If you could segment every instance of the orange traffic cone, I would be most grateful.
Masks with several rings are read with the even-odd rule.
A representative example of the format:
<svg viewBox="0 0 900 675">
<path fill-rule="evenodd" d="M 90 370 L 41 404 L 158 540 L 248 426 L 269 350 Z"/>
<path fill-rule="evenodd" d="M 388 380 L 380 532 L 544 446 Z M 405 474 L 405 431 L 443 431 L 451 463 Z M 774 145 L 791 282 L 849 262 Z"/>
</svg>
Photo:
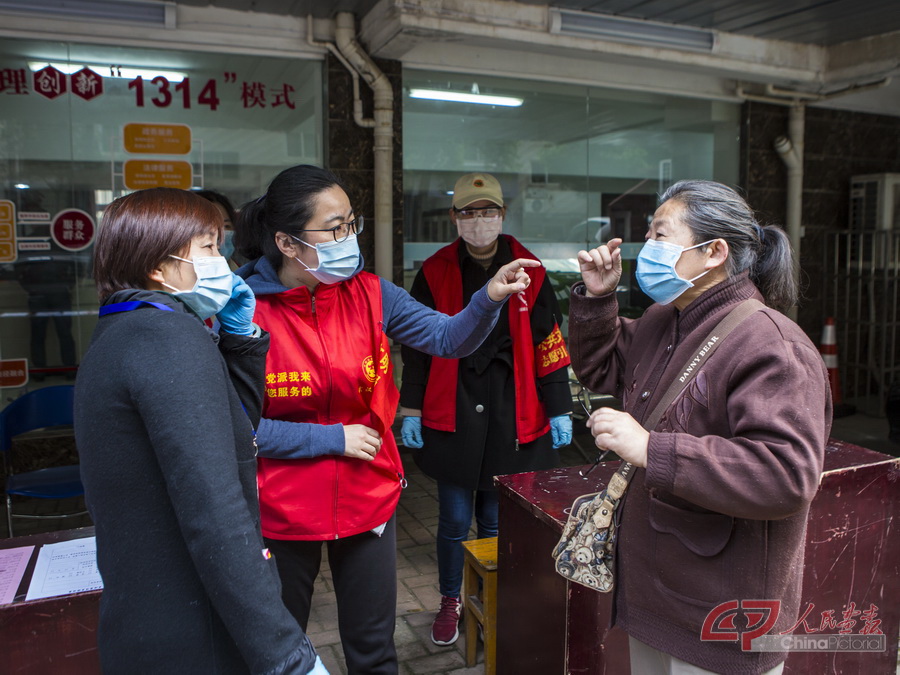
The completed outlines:
<svg viewBox="0 0 900 675">
<path fill-rule="evenodd" d="M 824 361 L 828 373 L 833 403 L 836 406 L 842 403 L 842 400 L 839 377 L 835 321 L 833 317 L 827 317 L 823 328 L 820 346 L 820 352 Z"/>
<path fill-rule="evenodd" d="M 835 321 L 833 317 L 827 317 L 823 328 L 820 346 L 820 351 L 828 373 L 834 411 L 832 416 L 841 417 L 855 413 L 855 407 L 843 403 L 839 376 Z"/>
</svg>

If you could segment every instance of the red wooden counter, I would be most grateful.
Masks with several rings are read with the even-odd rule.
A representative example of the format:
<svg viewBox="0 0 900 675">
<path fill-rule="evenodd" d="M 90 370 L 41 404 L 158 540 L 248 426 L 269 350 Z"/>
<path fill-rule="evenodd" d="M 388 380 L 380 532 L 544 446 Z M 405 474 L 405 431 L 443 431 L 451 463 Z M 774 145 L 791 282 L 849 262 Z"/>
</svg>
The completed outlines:
<svg viewBox="0 0 900 675">
<path fill-rule="evenodd" d="M 97 675 L 100 669 L 96 638 L 101 590 L 24 602 L 41 545 L 94 536 L 94 527 L 86 527 L 77 529 L 4 539 L 0 539 L 0 549 L 34 545 L 32 556 L 13 603 L 0 606 L 0 672 L 21 675 L 46 675 L 50 673 L 64 673 L 68 675 Z"/>
<path fill-rule="evenodd" d="M 608 629 L 612 597 L 568 582 L 555 572 L 550 552 L 559 539 L 569 506 L 576 496 L 602 489 L 617 467 L 618 462 L 598 465 L 586 481 L 578 475 L 579 467 L 498 477 L 500 496 L 500 526 L 498 553 L 497 673 L 523 675 L 553 675 L 565 673 L 589 675 L 629 674 L 628 637 L 618 628 Z M 831 610 L 840 622 L 842 609 L 852 601 L 860 610 L 875 604 L 888 649 L 879 653 L 790 653 L 784 672 L 796 675 L 815 673 L 865 674 L 894 673 L 897 661 L 897 638 L 900 627 L 900 536 L 890 534 L 893 518 L 900 516 L 900 459 L 832 439 L 827 447 L 819 491 L 812 504 L 808 526 L 801 612 L 810 604 L 815 605 L 807 623 L 819 627 L 822 611 Z"/>
</svg>

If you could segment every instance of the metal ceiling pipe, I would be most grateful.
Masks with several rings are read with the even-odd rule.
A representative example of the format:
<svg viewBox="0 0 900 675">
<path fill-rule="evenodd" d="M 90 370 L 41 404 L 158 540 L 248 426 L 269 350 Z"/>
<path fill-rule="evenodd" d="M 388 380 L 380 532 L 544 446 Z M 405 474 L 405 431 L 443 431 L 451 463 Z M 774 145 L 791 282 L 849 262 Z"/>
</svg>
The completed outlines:
<svg viewBox="0 0 900 675">
<path fill-rule="evenodd" d="M 796 100 L 789 110 L 789 136 L 779 136 L 774 143 L 775 148 L 787 168 L 787 190 L 786 229 L 794 255 L 794 279 L 799 289 L 800 256 L 802 233 L 802 196 L 805 122 L 805 105 Z M 792 307 L 787 314 L 795 321 L 797 317 L 797 307 Z"/>
<path fill-rule="evenodd" d="M 308 15 L 307 20 L 307 42 L 311 45 L 321 47 L 328 50 L 347 70 L 350 74 L 352 78 L 353 88 L 353 101 L 354 121 L 358 126 L 366 128 L 374 128 L 376 121 L 372 118 L 364 118 L 359 86 L 359 74 L 356 70 L 343 56 L 333 43 L 316 41 L 313 35 L 313 19 L 312 15 Z"/>
<path fill-rule="evenodd" d="M 375 273 L 386 279 L 393 281 L 393 90 L 390 82 L 356 40 L 353 13 L 341 12 L 336 15 L 335 41 L 341 53 L 374 91 L 374 158 L 375 168 L 374 183 L 375 205 Z"/>
</svg>

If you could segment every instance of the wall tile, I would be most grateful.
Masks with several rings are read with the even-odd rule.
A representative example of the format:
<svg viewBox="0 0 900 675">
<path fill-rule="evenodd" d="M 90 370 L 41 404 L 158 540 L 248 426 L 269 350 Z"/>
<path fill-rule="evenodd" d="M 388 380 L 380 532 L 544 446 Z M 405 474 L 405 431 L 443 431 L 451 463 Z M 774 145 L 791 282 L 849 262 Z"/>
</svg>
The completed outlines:
<svg viewBox="0 0 900 675">
<path fill-rule="evenodd" d="M 359 127 L 353 119 L 352 79 L 349 73 L 332 54 L 327 54 L 327 99 L 328 103 L 327 138 L 327 165 L 345 181 L 354 208 L 371 220 L 360 240 L 360 247 L 366 262 L 366 269 L 374 271 L 374 137 L 372 129 Z M 393 217 L 392 222 L 394 260 L 392 282 L 402 283 L 402 229 L 403 215 L 402 182 L 402 65 L 399 61 L 375 59 L 376 64 L 388 78 L 394 89 Z M 360 90 L 364 117 L 373 117 L 373 92 L 361 77 Z"/>
</svg>

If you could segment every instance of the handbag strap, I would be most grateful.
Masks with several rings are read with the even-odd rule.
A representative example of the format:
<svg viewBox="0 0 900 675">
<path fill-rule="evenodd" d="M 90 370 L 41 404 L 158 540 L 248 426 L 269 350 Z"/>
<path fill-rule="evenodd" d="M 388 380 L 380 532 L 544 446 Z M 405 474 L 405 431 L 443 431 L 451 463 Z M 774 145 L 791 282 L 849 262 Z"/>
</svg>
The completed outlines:
<svg viewBox="0 0 900 675">
<path fill-rule="evenodd" d="M 701 367 L 724 340 L 738 325 L 758 310 L 765 308 L 764 304 L 755 299 L 749 299 L 740 303 L 725 316 L 712 330 L 701 343 L 699 351 L 689 359 L 682 369 L 682 374 L 674 379 L 654 409 L 642 424 L 647 431 L 652 431 L 668 408 L 696 375 Z M 617 501 L 624 493 L 634 473 L 634 465 L 623 461 L 611 479 L 607 488 L 607 496 Z"/>
</svg>

